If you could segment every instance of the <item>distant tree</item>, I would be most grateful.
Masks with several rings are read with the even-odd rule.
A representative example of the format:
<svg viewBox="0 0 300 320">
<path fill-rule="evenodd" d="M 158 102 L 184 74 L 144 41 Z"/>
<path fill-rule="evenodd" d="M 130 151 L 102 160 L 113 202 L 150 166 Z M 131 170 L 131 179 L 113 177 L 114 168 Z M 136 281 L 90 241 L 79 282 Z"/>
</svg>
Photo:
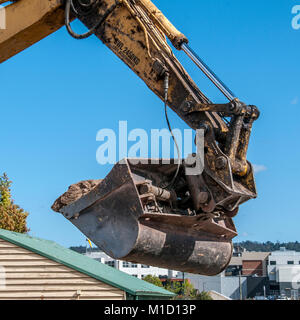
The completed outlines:
<svg viewBox="0 0 300 320">
<path fill-rule="evenodd" d="M 199 293 L 198 293 L 195 298 L 195 300 L 213 300 L 209 293 L 204 291 Z"/>
<path fill-rule="evenodd" d="M 185 297 L 191 297 L 195 296 L 196 292 L 195 288 L 194 288 L 193 284 L 190 283 L 190 281 L 186 280 L 182 283 L 177 281 L 169 282 L 167 282 L 166 287 L 168 290 L 173 292 L 177 294 L 178 295 Z"/>
<path fill-rule="evenodd" d="M 294 250 L 300 252 L 300 244 L 298 241 L 292 242 L 286 242 L 288 243 L 283 242 L 281 243 L 278 241 L 275 243 L 268 241 L 264 243 L 255 242 L 251 241 L 243 241 L 245 242 L 235 243 L 235 245 L 245 249 L 248 251 L 254 251 L 269 252 L 276 251 L 280 249 L 280 247 L 284 247 L 288 250 Z"/>
<path fill-rule="evenodd" d="M 142 279 L 145 281 L 151 283 L 159 287 L 163 287 L 161 280 L 157 277 L 156 276 L 148 275 Z"/>
<path fill-rule="evenodd" d="M 86 247 L 82 246 L 72 246 L 68 248 L 70 249 L 77 252 L 77 253 L 81 253 L 82 254 L 86 253 Z"/>
<path fill-rule="evenodd" d="M 75 251 L 75 252 L 83 254 L 87 252 L 98 252 L 101 250 L 97 247 L 93 247 L 93 248 L 88 247 L 88 250 L 86 246 L 72 246 L 70 247 L 69 248 L 69 249 Z"/>
<path fill-rule="evenodd" d="M 186 280 L 182 283 L 183 282 L 173 281 L 167 280 L 165 283 L 165 289 L 166 289 L 178 295 L 172 299 L 177 300 L 212 300 L 208 292 L 201 292 L 200 294 L 198 290 L 194 288 L 193 284 L 188 280 Z"/>
<path fill-rule="evenodd" d="M 8 176 L 4 173 L 0 178 L 0 228 L 15 232 L 24 233 L 28 232 L 26 220 L 29 213 L 26 212 L 13 202 L 11 195 L 11 186 L 12 182 L 8 178 Z"/>
</svg>

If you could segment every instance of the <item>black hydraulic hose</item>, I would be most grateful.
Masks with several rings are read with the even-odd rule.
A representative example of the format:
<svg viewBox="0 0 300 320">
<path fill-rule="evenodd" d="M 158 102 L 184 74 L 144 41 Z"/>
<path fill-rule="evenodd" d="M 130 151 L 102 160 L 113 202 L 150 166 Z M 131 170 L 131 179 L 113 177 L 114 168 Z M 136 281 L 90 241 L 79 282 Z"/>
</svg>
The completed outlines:
<svg viewBox="0 0 300 320">
<path fill-rule="evenodd" d="M 71 8 L 78 14 L 77 10 L 74 7 L 73 0 L 66 0 L 65 15 L 65 22 L 68 33 L 74 38 L 77 39 L 85 39 L 91 36 L 100 26 L 114 10 L 119 4 L 119 0 L 107 10 L 99 21 L 87 32 L 83 34 L 78 34 L 73 31 L 70 24 L 70 16 Z M 95 1 L 85 5 L 87 7 L 93 5 L 99 0 L 95 0 Z"/>
<path fill-rule="evenodd" d="M 165 73 L 164 82 L 164 94 L 165 92 L 164 99 L 164 106 L 166 121 L 173 140 L 175 144 L 177 151 L 178 157 L 178 161 L 176 173 L 171 181 L 167 186 L 163 187 L 163 189 L 167 189 L 173 186 L 179 173 L 180 168 L 181 164 L 181 155 L 177 141 L 173 133 L 168 116 L 167 109 L 168 96 L 169 82 L 169 72 L 167 72 Z"/>
</svg>

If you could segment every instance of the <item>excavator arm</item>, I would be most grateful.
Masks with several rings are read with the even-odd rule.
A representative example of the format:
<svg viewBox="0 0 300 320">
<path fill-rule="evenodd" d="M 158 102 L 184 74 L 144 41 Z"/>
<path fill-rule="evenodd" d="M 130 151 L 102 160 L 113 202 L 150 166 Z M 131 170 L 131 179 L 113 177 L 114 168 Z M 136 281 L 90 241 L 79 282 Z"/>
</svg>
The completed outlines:
<svg viewBox="0 0 300 320">
<path fill-rule="evenodd" d="M 155 94 L 194 130 L 202 129 L 204 137 L 204 171 L 198 174 L 187 174 L 193 165 L 189 158 L 167 164 L 162 161 L 145 163 L 140 163 L 134 159 L 127 159 L 117 164 L 103 181 L 93 182 L 82 182 L 72 187 L 54 203 L 52 208 L 62 214 L 104 251 L 114 258 L 190 272 L 211 275 L 221 272 L 230 261 L 232 250 L 231 239 L 237 235 L 232 219 L 237 213 L 240 204 L 256 197 L 256 191 L 252 165 L 245 159 L 253 123 L 260 116 L 256 106 L 248 106 L 237 99 L 234 95 L 190 48 L 186 37 L 174 27 L 150 0 L 20 0 L 7 7 L 7 30 L 0 31 L 0 61 L 4 61 L 66 24 L 68 33 L 79 40 L 94 34 L 121 59 L 130 69 L 136 73 Z M 214 104 L 202 93 L 177 59 L 168 43 L 167 37 L 176 49 L 184 51 L 229 100 L 227 104 Z M 76 17 L 90 30 L 80 36 L 73 31 L 70 23 Z M 11 18 L 23 15 L 17 23 Z"/>
</svg>

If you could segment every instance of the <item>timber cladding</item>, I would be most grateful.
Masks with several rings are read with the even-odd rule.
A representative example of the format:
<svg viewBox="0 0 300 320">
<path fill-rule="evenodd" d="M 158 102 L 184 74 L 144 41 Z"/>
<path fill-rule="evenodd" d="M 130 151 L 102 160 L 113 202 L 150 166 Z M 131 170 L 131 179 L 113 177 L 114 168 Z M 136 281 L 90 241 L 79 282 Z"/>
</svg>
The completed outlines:
<svg viewBox="0 0 300 320">
<path fill-rule="evenodd" d="M 54 261 L 4 240 L 0 239 L 0 265 L 1 269 L 0 290 L 0 300 L 16 299 L 39 300 L 57 299 L 67 300 L 71 299 L 106 300 L 124 300 L 126 296 L 125 292 L 117 288 Z"/>
</svg>

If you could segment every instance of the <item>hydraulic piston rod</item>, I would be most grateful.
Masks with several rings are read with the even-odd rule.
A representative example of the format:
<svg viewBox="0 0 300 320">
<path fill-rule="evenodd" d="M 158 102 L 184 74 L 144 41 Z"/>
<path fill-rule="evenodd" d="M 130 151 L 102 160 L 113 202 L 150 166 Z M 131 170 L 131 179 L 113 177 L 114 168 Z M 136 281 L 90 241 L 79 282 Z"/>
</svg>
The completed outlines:
<svg viewBox="0 0 300 320">
<path fill-rule="evenodd" d="M 236 97 L 232 91 L 221 81 L 218 77 L 204 62 L 187 44 L 183 43 L 181 46 L 181 48 L 191 59 L 201 70 L 214 84 L 225 96 L 230 101 L 234 100 Z"/>
<path fill-rule="evenodd" d="M 234 94 L 203 61 L 188 45 L 188 39 L 181 32 L 176 29 L 173 25 L 153 3 L 149 0 L 138 0 L 137 2 L 147 11 L 150 17 L 155 23 L 159 25 L 162 30 L 172 43 L 177 50 L 183 50 L 202 71 L 214 84 L 225 96 L 231 103 L 236 97 Z"/>
</svg>

